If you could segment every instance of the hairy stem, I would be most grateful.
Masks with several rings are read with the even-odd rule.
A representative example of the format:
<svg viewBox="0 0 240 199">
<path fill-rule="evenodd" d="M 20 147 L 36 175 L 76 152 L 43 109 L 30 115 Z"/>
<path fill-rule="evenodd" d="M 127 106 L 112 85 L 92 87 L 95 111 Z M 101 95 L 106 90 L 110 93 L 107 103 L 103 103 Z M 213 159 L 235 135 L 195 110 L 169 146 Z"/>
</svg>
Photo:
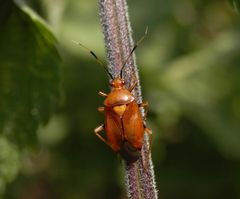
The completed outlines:
<svg viewBox="0 0 240 199">
<path fill-rule="evenodd" d="M 119 76 L 121 68 L 129 55 L 134 46 L 132 36 L 132 32 L 127 11 L 127 7 L 126 0 L 99 0 L 100 18 L 105 41 L 105 45 L 107 53 L 108 68 L 112 75 L 115 77 Z M 148 135 L 144 135 L 144 144 L 141 153 L 141 158 L 137 162 L 130 164 L 125 163 L 125 175 L 127 192 L 130 199 L 157 199 L 157 192 L 155 183 L 153 167 L 151 157 L 151 153 L 149 149 Z M 134 52 L 124 67 L 123 76 L 127 86 L 130 87 L 133 83 L 137 82 L 137 85 L 134 89 L 133 94 L 138 104 L 142 102 L 141 91 L 137 67 Z"/>
</svg>

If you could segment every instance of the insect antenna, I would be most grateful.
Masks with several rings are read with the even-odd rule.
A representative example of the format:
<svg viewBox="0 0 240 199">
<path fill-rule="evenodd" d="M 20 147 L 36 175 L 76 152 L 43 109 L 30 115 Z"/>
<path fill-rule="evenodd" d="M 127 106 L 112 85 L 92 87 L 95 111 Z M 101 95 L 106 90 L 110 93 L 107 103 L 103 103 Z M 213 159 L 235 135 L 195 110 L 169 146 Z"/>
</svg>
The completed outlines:
<svg viewBox="0 0 240 199">
<path fill-rule="evenodd" d="M 94 58 L 97 62 L 97 63 L 101 65 L 113 81 L 113 79 L 114 79 L 112 75 L 108 70 L 107 68 L 103 63 L 97 56 L 95 53 L 88 48 L 82 44 L 73 40 L 71 41 L 80 46 L 89 52 Z"/>
<path fill-rule="evenodd" d="M 120 73 L 120 77 L 122 78 L 123 72 L 123 70 L 131 56 L 138 46 L 145 38 L 148 32 L 148 28 L 147 26 L 144 34 L 138 41 L 134 46 L 130 53 L 129 54 L 121 69 Z"/>
</svg>

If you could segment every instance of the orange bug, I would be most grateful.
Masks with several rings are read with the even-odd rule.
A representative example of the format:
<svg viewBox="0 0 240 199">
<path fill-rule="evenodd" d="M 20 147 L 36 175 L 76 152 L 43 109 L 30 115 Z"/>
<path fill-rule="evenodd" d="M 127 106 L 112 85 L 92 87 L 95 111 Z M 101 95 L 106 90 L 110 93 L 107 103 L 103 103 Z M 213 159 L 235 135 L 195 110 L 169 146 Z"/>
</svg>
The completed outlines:
<svg viewBox="0 0 240 199">
<path fill-rule="evenodd" d="M 121 155 L 123 159 L 129 162 L 134 162 L 139 159 L 141 150 L 143 143 L 144 129 L 151 136 L 151 130 L 145 127 L 141 113 L 138 107 L 146 107 L 147 109 L 148 104 L 146 103 L 137 104 L 135 99 L 131 92 L 135 85 L 130 88 L 132 89 L 126 89 L 124 86 L 124 80 L 118 76 L 117 78 L 113 79 L 111 83 L 112 91 L 108 95 L 102 92 L 99 92 L 100 95 L 106 97 L 104 103 L 104 107 L 100 107 L 97 109 L 101 112 L 105 112 L 105 124 L 102 124 L 95 129 L 95 134 L 105 143 L 110 146 L 113 150 Z M 107 139 L 103 138 L 99 133 L 105 129 Z"/>
<path fill-rule="evenodd" d="M 145 109 L 145 118 L 147 111 L 148 105 L 147 101 L 138 105 L 131 91 L 135 88 L 137 81 L 129 88 L 125 88 L 125 83 L 122 77 L 123 70 L 128 60 L 140 42 L 143 40 L 147 33 L 147 28 L 145 34 L 140 40 L 139 40 L 130 53 L 128 57 L 122 67 L 119 76 L 114 78 L 111 74 L 93 52 L 81 44 L 79 42 L 78 44 L 87 49 L 94 57 L 104 68 L 112 80 L 110 85 L 111 87 L 111 92 L 108 94 L 100 91 L 99 94 L 101 96 L 106 97 L 104 103 L 104 107 L 99 107 L 97 111 L 105 113 L 105 123 L 98 126 L 94 130 L 96 135 L 105 143 L 112 148 L 112 150 L 121 155 L 121 157 L 129 163 L 134 162 L 138 160 L 141 154 L 141 150 L 143 143 L 144 132 L 147 132 L 150 137 L 150 142 L 152 133 L 150 129 L 146 128 L 144 124 L 144 119 L 139 108 L 142 107 Z M 99 134 L 105 129 L 106 138 Z"/>
</svg>

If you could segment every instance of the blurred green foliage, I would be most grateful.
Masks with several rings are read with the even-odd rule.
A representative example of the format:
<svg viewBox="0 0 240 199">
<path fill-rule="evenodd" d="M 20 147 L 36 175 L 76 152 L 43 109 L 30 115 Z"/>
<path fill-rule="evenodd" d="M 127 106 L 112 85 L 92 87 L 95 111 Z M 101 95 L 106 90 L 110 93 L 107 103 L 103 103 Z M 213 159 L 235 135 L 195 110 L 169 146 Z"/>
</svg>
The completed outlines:
<svg viewBox="0 0 240 199">
<path fill-rule="evenodd" d="M 2 21 L 2 26 L 0 36 L 0 49 L 1 53 L 0 57 L 1 63 L 1 94 L 0 108 L 1 110 L 1 118 L 0 129 L 1 133 L 7 136 L 18 143 L 31 143 L 35 141 L 31 138 L 37 137 L 35 132 L 39 123 L 46 123 L 54 107 L 59 96 L 59 90 L 58 86 L 59 78 L 59 60 L 60 58 L 55 47 L 56 40 L 42 22 L 26 7 L 19 7 L 12 3 L 7 3 L 6 7 L 2 7 L 3 11 L 5 14 Z"/>
<path fill-rule="evenodd" d="M 160 0 L 141 1 L 141 0 L 128 1 L 130 17 L 136 40 L 144 33 L 145 27 L 149 26 L 149 35 L 136 51 L 139 67 L 144 100 L 149 101 L 150 108 L 147 122 L 154 132 L 152 154 L 160 198 L 169 199 L 235 199 L 240 198 L 240 63 L 239 17 L 231 6 L 228 0 L 219 0 L 203 1 L 199 0 L 165 1 Z M 34 152 L 26 150 L 20 152 L 13 143 L 17 143 L 23 140 L 23 144 L 28 145 L 26 140 L 19 137 L 13 129 L 0 140 L 0 185 L 11 181 L 16 175 L 21 160 L 21 169 L 18 178 L 7 187 L 4 198 L 11 199 L 19 198 L 30 199 L 46 198 L 89 199 L 125 198 L 123 172 L 121 162 L 111 150 L 95 137 L 93 130 L 104 118 L 95 110 L 104 100 L 96 94 L 99 90 L 108 91 L 108 79 L 103 69 L 98 66 L 89 54 L 70 41 L 79 41 L 91 49 L 104 60 L 104 45 L 98 17 L 97 1 L 59 0 L 27 0 L 28 4 L 49 23 L 59 39 L 61 53 L 64 64 L 62 75 L 65 98 L 64 104 L 58 107 L 47 125 L 37 128 L 39 124 L 46 121 L 58 96 L 59 65 L 54 46 L 56 41 L 35 22 L 26 28 L 20 21 L 20 17 L 12 17 L 11 27 L 1 23 L 0 41 L 0 70 L 1 96 L 5 91 L 4 104 L 0 103 L 1 125 L 8 120 L 6 112 L 27 123 L 19 123 L 15 120 L 11 120 L 11 124 L 22 125 L 17 128 L 22 134 L 30 137 L 37 135 L 40 145 Z M 34 20 L 16 7 L 13 16 L 20 12 L 29 23 Z M 40 112 L 38 116 L 28 114 L 35 105 Z M 30 53 L 31 62 L 23 59 L 24 53 Z M 2 70 L 10 73 L 11 80 L 4 78 Z M 40 38 L 40 41 L 49 41 L 43 46 L 33 38 Z M 13 64 L 9 67 L 1 67 L 10 60 Z M 6 95 L 7 89 L 11 89 L 12 96 Z M 8 31 L 3 35 L 2 27 Z M 14 166 L 8 167 L 14 162 L 19 162 Z M 27 67 L 18 69 L 19 64 Z M 8 129 L 1 127 L 2 133 Z M 39 97 L 33 98 L 36 91 Z M 23 46 L 30 50 L 23 51 Z M 15 34 L 20 30 L 23 34 Z M 9 167 L 9 172 L 3 169 Z M 33 26 L 34 31 L 30 32 Z M 21 113 L 21 117 L 16 114 Z"/>
<path fill-rule="evenodd" d="M 43 22 L 28 8 L 24 6 L 19 6 L 11 1 L 1 1 L 1 13 L 0 24 L 1 28 L 0 35 L 0 83 L 1 87 L 0 92 L 0 139 L 2 143 L 0 149 L 0 172 L 0 194 L 4 189 L 4 183 L 10 181 L 16 174 L 20 163 L 18 158 L 18 153 L 28 147 L 35 147 L 37 143 L 37 136 L 36 132 L 40 124 L 45 124 L 48 120 L 54 108 L 57 105 L 60 92 L 59 84 L 60 80 L 60 73 L 59 69 L 60 57 L 55 47 L 56 41 L 54 37 Z M 9 177 L 6 176 L 9 172 Z"/>
<path fill-rule="evenodd" d="M 235 10 L 238 12 L 240 11 L 240 1 L 238 0 L 229 0 L 229 1 Z"/>
</svg>

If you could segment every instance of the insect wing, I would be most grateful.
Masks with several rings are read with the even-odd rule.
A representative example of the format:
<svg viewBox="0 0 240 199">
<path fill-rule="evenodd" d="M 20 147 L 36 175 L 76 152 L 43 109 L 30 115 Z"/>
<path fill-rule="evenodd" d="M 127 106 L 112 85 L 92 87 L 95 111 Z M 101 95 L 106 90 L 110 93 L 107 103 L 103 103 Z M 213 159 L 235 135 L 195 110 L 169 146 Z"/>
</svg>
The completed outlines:
<svg viewBox="0 0 240 199">
<path fill-rule="evenodd" d="M 137 149 L 141 149 L 143 141 L 143 139 L 144 129 L 142 116 L 137 103 L 135 102 L 137 101 L 134 101 L 129 104 L 128 105 L 123 117 L 124 136 L 125 136 L 126 139 L 131 145 Z"/>
<path fill-rule="evenodd" d="M 111 145 L 112 149 L 116 152 L 118 152 L 120 149 L 122 143 L 123 137 L 123 133 L 121 125 L 121 119 L 115 114 L 111 108 L 107 108 L 106 111 L 106 119 L 105 124 L 106 134 L 108 141 Z"/>
</svg>

